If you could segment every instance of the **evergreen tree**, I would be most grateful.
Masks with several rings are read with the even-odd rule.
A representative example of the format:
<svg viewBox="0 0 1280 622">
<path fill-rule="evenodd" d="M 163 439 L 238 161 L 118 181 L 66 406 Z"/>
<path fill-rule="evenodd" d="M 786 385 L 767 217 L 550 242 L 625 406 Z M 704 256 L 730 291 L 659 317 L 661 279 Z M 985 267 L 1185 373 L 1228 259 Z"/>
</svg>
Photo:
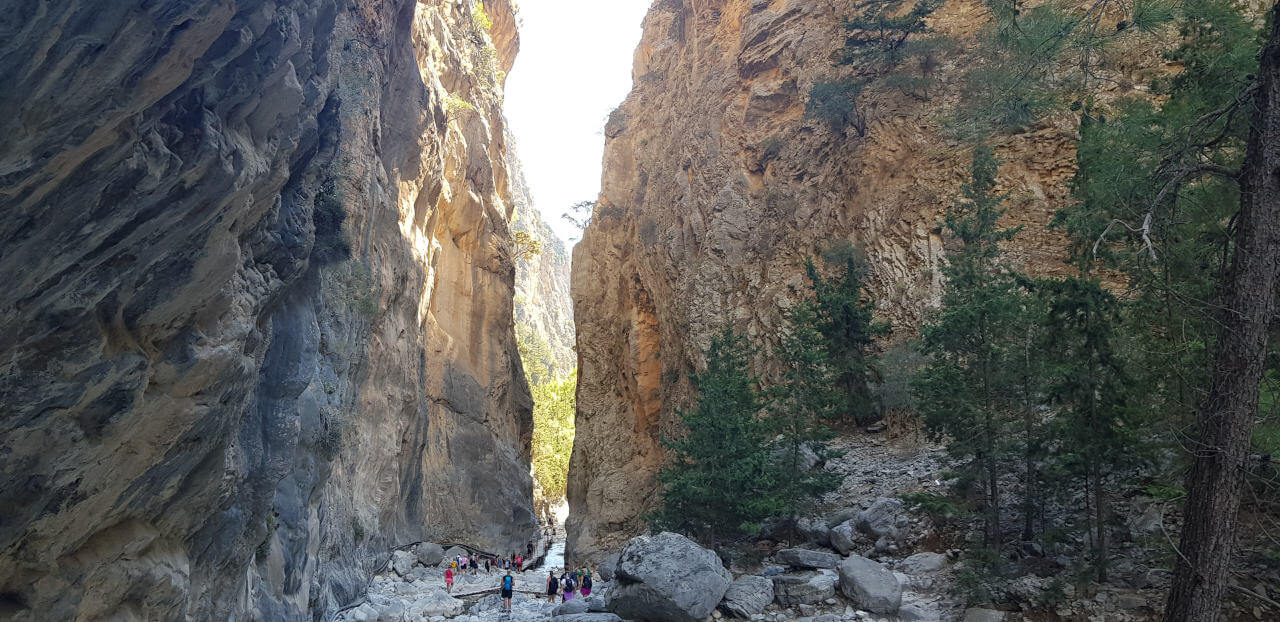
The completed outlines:
<svg viewBox="0 0 1280 622">
<path fill-rule="evenodd" d="M 748 371 L 749 350 L 741 337 L 727 329 L 714 337 L 705 353 L 706 369 L 691 378 L 699 393 L 697 405 L 692 411 L 678 411 L 685 430 L 683 435 L 663 441 L 668 458 L 659 475 L 661 490 L 660 508 L 654 520 L 657 526 L 694 535 L 707 545 L 717 539 L 738 537 L 753 532 L 761 520 L 776 513 L 780 506 L 773 494 L 776 486 L 774 459 L 770 454 L 771 422 L 760 414 L 765 406 L 757 388 L 757 381 Z"/>
<path fill-rule="evenodd" d="M 835 247 L 824 253 L 824 259 L 837 267 L 837 274 L 830 279 L 823 278 L 811 260 L 806 260 L 806 269 L 814 296 L 812 302 L 801 306 L 792 315 L 791 324 L 801 334 L 811 331 L 818 336 L 825 356 L 825 365 L 838 392 L 838 401 L 823 411 L 830 421 L 839 421 L 831 414 L 839 414 L 844 421 L 865 425 L 878 419 L 879 411 L 872 397 L 869 380 L 871 375 L 870 350 L 875 338 L 890 332 L 887 324 L 873 321 L 873 302 L 863 300 L 862 263 L 856 250 L 849 245 Z"/>
<path fill-rule="evenodd" d="M 1116 328 L 1119 324 L 1120 304 L 1096 279 L 1069 278 L 1042 281 L 1040 289 L 1049 306 L 1042 351 L 1050 361 L 1052 379 L 1047 392 L 1049 403 L 1057 407 L 1052 425 L 1056 441 L 1052 457 L 1062 472 L 1079 484 L 1085 498 L 1084 521 L 1094 570 L 1099 581 L 1105 581 L 1109 553 L 1107 535 L 1111 503 L 1110 496 L 1122 467 L 1128 462 L 1134 442 L 1126 405 L 1129 383 L 1125 368 L 1116 350 Z"/>
<path fill-rule="evenodd" d="M 801 508 L 809 501 L 839 487 L 840 476 L 815 467 L 828 458 L 825 442 L 833 436 L 823 422 L 835 420 L 841 415 L 844 396 L 834 389 L 838 379 L 829 359 L 825 337 L 818 331 L 819 317 L 815 302 L 803 301 L 792 308 L 788 315 L 788 324 L 781 341 L 778 358 L 783 366 L 783 382 L 775 389 L 771 415 L 772 431 L 776 434 L 773 452 L 776 462 L 774 497 L 785 514 L 793 519 Z"/>
<path fill-rule="evenodd" d="M 1018 406 L 1025 387 L 1019 364 L 1023 351 L 1020 340 L 1028 334 L 1027 296 L 1019 276 L 1003 262 L 999 243 L 1010 239 L 1017 231 L 997 227 L 1004 195 L 994 192 L 997 164 L 990 150 L 979 148 L 974 151 L 971 179 L 963 188 L 963 199 L 946 211 L 945 226 L 962 243 L 943 270 L 948 282 L 940 310 L 922 329 L 922 349 L 930 360 L 918 374 L 915 384 L 927 428 L 934 436 L 948 438 L 948 451 L 961 461 L 962 475 L 980 489 L 979 502 L 984 520 L 984 546 L 999 550 L 1001 543 L 1001 492 L 998 479 L 1016 454 L 1017 425 L 1023 421 Z"/>
</svg>

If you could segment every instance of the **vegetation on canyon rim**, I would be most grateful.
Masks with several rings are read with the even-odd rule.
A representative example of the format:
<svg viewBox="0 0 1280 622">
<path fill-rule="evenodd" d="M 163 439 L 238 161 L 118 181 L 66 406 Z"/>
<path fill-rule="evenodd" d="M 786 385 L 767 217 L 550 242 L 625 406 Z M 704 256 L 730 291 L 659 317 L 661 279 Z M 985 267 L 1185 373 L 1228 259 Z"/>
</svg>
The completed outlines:
<svg viewBox="0 0 1280 622">
<path fill-rule="evenodd" d="M 955 460 L 950 495 L 911 497 L 912 504 L 971 533 L 971 561 L 958 580 L 972 601 L 999 601 L 1006 583 L 1031 569 L 1035 558 L 1065 555 L 1076 564 L 1062 579 L 1107 581 L 1118 499 L 1140 493 L 1186 503 L 1184 537 L 1143 542 L 1153 561 L 1175 570 L 1166 620 L 1211 620 L 1224 593 L 1240 498 L 1254 519 L 1273 526 L 1279 501 L 1274 464 L 1249 456 L 1275 453 L 1278 356 L 1275 343 L 1276 198 L 1264 177 L 1276 166 L 1260 143 L 1274 128 L 1275 31 L 1224 0 L 1035 6 L 992 0 L 993 23 L 978 36 L 979 58 L 961 77 L 961 99 L 945 120 L 954 137 L 973 146 L 971 175 L 940 226 L 950 239 L 943 298 L 912 346 L 924 358 L 913 374 L 911 399 L 896 399 L 895 407 L 911 406 Z M 747 364 L 758 345 L 726 330 L 705 350 L 706 368 L 692 378 L 700 397 L 692 411 L 680 413 L 688 435 L 669 439 L 658 524 L 710 540 L 745 537 L 769 518 L 788 515 L 832 486 L 815 472 L 798 469 L 801 446 L 821 458 L 829 427 L 884 412 L 884 387 L 902 382 L 869 357 L 877 330 L 853 260 L 843 266 L 843 303 L 858 316 L 840 316 L 823 296 L 831 286 L 810 263 L 811 296 L 789 312 L 780 347 L 764 353 L 786 371 L 781 378 L 755 378 Z M 862 103 L 873 83 L 928 100 L 933 72 L 951 44 L 926 26 L 940 3 L 873 0 L 844 25 L 849 34 L 841 64 L 855 66 L 851 77 L 814 84 L 806 112 L 854 141 L 875 130 Z M 1050 225 L 1069 236 L 1071 276 L 1032 279 L 1001 246 L 1022 232 L 998 224 L 1019 198 L 1000 191 L 992 137 L 1026 129 L 1051 114 L 1076 119 L 1080 137 L 1070 205 Z M 1180 71 L 1144 77 L 1151 85 L 1144 91 L 1113 70 L 1117 44 L 1168 39 L 1178 42 L 1164 54 Z M 833 325 L 858 337 L 833 339 Z M 1274 560 L 1277 551 L 1248 553 Z"/>
</svg>

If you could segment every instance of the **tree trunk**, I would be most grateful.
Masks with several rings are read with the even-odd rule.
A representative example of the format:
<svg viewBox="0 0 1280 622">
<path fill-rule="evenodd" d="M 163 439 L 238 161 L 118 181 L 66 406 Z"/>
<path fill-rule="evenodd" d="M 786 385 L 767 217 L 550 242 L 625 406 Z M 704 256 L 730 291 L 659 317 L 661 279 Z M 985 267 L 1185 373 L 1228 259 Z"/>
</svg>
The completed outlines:
<svg viewBox="0 0 1280 622">
<path fill-rule="evenodd" d="M 1252 424 L 1256 415 L 1270 320 L 1274 316 L 1280 258 L 1280 21 L 1275 22 L 1263 51 L 1249 143 L 1241 178 L 1242 192 L 1231 267 L 1223 282 L 1219 337 L 1215 345 L 1210 391 L 1199 409 L 1199 437 L 1188 479 L 1186 523 L 1181 536 L 1180 553 L 1164 618 L 1165 622 L 1216 622 L 1226 582 L 1242 490 L 1247 472 Z"/>
</svg>

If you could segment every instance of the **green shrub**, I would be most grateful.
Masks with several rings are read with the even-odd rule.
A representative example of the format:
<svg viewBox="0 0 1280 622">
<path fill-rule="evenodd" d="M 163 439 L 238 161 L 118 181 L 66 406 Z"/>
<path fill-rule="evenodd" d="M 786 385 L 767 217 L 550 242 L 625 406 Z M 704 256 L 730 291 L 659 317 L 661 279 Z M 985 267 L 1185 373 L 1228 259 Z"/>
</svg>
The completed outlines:
<svg viewBox="0 0 1280 622">
<path fill-rule="evenodd" d="M 493 19 L 485 12 L 483 2 L 476 2 L 473 4 L 472 15 L 473 25 L 477 30 L 486 31 L 490 30 L 493 25 Z"/>
<path fill-rule="evenodd" d="M 451 93 L 446 99 L 445 107 L 450 116 L 458 116 L 465 112 L 475 111 L 475 106 L 459 96 Z"/>
<path fill-rule="evenodd" d="M 840 133 L 851 126 L 859 137 L 865 136 L 867 129 L 865 117 L 858 107 L 857 100 L 866 82 L 856 81 L 839 81 L 837 82 L 816 82 L 810 91 L 810 98 L 806 105 L 805 116 L 825 122 L 833 132 Z"/>
</svg>

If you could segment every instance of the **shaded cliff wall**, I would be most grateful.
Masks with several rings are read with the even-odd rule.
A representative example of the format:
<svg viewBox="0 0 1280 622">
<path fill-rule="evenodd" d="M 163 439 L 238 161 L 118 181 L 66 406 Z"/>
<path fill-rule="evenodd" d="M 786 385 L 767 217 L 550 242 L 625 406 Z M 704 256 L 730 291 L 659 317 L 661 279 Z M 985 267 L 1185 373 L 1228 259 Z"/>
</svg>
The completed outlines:
<svg viewBox="0 0 1280 622">
<path fill-rule="evenodd" d="M 423 538 L 464 541 L 501 551 L 523 542 L 534 527 L 528 461 L 532 406 L 517 358 L 511 321 L 514 278 L 507 223 L 511 209 L 501 111 L 501 70 L 508 68 L 519 42 L 507 0 L 487 0 L 494 28 L 478 28 L 469 2 L 396 0 L 309 0 L 20 3 L 0 19 L 0 130 L 6 138 L 0 154 L 0 276 L 9 284 L 0 295 L 0 545 L 0 613 L 14 620 L 165 619 L 317 619 L 358 595 L 390 546 Z"/>
<path fill-rule="evenodd" d="M 930 20 L 937 31 L 959 37 L 961 52 L 942 60 L 939 85 L 928 102 L 873 86 L 859 98 L 870 128 L 865 137 L 804 117 L 811 85 L 847 77 L 858 69 L 832 64 L 846 37 L 841 22 L 855 11 L 856 0 L 660 0 L 650 9 L 634 59 L 634 89 L 607 122 L 602 192 L 591 223 L 574 252 L 572 285 L 579 351 L 577 434 L 570 470 L 568 552 L 575 559 L 593 559 L 645 528 L 641 515 L 655 503 L 655 473 L 661 462 L 660 434 L 675 429 L 674 408 L 690 401 L 687 375 L 697 368 L 710 335 L 729 323 L 766 349 L 776 343 L 782 312 L 808 289 L 802 262 L 831 244 L 845 240 L 863 247 L 870 262 L 867 287 L 877 302 L 877 314 L 910 333 L 941 297 L 939 264 L 948 246 L 938 222 L 966 175 L 970 150 L 942 133 L 940 119 L 956 102 L 973 35 L 990 15 L 980 1 L 950 0 Z M 1011 192 L 1007 224 L 1027 226 L 1010 247 L 1015 259 L 1036 275 L 1063 273 L 1064 238 L 1044 227 L 1069 197 L 1067 182 L 1074 170 L 1074 120 L 1049 120 L 1026 132 L 990 138 L 1005 163 L 1000 172 L 1001 189 Z M 1158 51 L 1132 51 L 1111 70 L 1132 72 L 1162 64 Z M 755 371 L 768 378 L 775 370 L 760 356 Z"/>
</svg>

